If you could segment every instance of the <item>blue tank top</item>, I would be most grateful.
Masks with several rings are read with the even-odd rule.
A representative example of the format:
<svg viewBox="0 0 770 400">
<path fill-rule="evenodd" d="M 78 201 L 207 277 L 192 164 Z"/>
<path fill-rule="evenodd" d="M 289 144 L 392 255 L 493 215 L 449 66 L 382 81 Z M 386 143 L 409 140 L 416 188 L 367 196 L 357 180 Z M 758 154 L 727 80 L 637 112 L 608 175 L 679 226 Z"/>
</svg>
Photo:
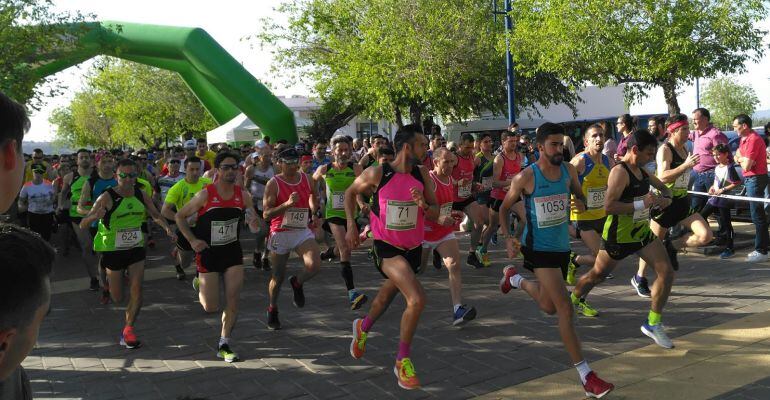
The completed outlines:
<svg viewBox="0 0 770 400">
<path fill-rule="evenodd" d="M 568 226 L 570 207 L 570 192 L 569 188 L 570 176 L 566 166 L 563 162 L 561 166 L 561 177 L 556 181 L 550 181 L 542 173 L 536 163 L 531 165 L 534 175 L 534 189 L 532 193 L 524 196 L 527 219 L 527 223 L 524 230 L 524 246 L 536 251 L 561 252 L 570 252 L 570 243 L 568 231 Z"/>
<path fill-rule="evenodd" d="M 117 181 L 114 177 L 110 179 L 103 179 L 96 175 L 89 179 L 89 183 L 91 188 L 91 196 L 92 202 L 95 202 L 98 197 L 108 189 L 117 186 Z M 97 227 L 97 221 L 91 224 L 92 227 Z"/>
</svg>

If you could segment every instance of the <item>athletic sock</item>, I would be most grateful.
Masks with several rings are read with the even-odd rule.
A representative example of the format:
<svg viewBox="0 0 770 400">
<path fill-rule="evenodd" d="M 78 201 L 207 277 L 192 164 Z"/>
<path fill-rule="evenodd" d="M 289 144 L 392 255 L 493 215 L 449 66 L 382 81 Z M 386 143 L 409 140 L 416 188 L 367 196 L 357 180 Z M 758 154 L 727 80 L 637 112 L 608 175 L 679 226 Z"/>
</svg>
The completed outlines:
<svg viewBox="0 0 770 400">
<path fill-rule="evenodd" d="M 342 261 L 344 262 L 340 262 L 341 268 L 341 275 L 345 282 L 346 287 L 349 291 L 355 288 L 354 284 L 352 268 L 350 262 Z"/>
<path fill-rule="evenodd" d="M 400 341 L 399 344 L 399 349 L 397 357 L 397 361 L 399 361 L 410 356 L 410 344 L 402 341 Z"/>
<path fill-rule="evenodd" d="M 575 296 L 574 292 L 570 292 L 570 298 L 573 304 L 577 304 L 579 303 L 581 299 L 576 296 Z"/>
<path fill-rule="evenodd" d="M 521 287 L 521 283 L 524 279 L 520 274 L 516 274 L 512 276 L 509 279 L 510 284 L 515 288 L 519 288 Z"/>
<path fill-rule="evenodd" d="M 365 332 L 369 332 L 374 322 L 373 320 L 368 317 L 368 316 L 369 315 L 365 316 L 362 322 L 361 329 L 361 330 Z"/>
<path fill-rule="evenodd" d="M 220 337 L 218 347 L 220 347 L 220 348 L 224 345 L 229 345 L 229 342 L 230 338 L 222 337 Z"/>
<path fill-rule="evenodd" d="M 657 325 L 661 323 L 662 315 L 661 313 L 657 313 L 651 310 L 650 311 L 648 315 L 648 325 L 653 326 Z"/>
<path fill-rule="evenodd" d="M 291 281 L 290 282 L 292 288 L 297 289 L 301 288 L 302 286 L 303 285 L 298 282 L 298 278 Z"/>
<path fill-rule="evenodd" d="M 267 312 L 272 312 L 277 311 L 277 307 L 272 305 L 269 305 L 267 309 L 269 311 Z"/>
<path fill-rule="evenodd" d="M 461 304 L 455 304 L 453 307 L 453 313 L 456 313 L 458 309 L 463 305 Z"/>
<path fill-rule="evenodd" d="M 574 365 L 578 372 L 582 383 L 585 384 L 587 375 L 592 371 L 587 362 L 587 361 L 584 360 Z"/>
</svg>

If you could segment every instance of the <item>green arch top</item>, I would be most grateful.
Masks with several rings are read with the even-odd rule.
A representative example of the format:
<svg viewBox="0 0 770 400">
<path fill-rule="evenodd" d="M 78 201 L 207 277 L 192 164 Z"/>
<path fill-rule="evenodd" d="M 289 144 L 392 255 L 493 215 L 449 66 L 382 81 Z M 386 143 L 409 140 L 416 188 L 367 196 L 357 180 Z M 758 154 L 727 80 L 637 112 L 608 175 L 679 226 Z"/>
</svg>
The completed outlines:
<svg viewBox="0 0 770 400">
<path fill-rule="evenodd" d="M 41 56 L 34 71 L 37 78 L 43 78 L 98 55 L 109 55 L 177 72 L 200 101 L 220 125 L 243 113 L 259 126 L 263 134 L 274 140 L 286 139 L 290 144 L 298 141 L 294 116 L 291 110 L 287 107 L 201 28 L 191 28 L 129 23 L 112 21 L 69 25 L 73 39 L 69 48 L 62 49 L 55 54 Z"/>
</svg>

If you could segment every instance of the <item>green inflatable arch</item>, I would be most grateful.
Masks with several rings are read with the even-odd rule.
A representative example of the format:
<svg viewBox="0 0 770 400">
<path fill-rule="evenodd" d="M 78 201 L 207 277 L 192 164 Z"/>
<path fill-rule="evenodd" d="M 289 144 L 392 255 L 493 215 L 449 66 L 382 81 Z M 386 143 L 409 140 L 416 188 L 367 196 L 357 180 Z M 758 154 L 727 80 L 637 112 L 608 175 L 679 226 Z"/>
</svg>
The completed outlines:
<svg viewBox="0 0 770 400">
<path fill-rule="evenodd" d="M 243 113 L 259 126 L 264 136 L 270 137 L 273 141 L 284 139 L 293 144 L 298 140 L 293 112 L 247 71 L 209 35 L 203 29 L 140 24 L 111 21 L 71 25 L 73 36 L 72 46 L 53 55 L 44 56 L 37 60 L 36 77 L 42 78 L 99 55 L 108 55 L 177 72 L 208 111 L 220 125 Z"/>
</svg>

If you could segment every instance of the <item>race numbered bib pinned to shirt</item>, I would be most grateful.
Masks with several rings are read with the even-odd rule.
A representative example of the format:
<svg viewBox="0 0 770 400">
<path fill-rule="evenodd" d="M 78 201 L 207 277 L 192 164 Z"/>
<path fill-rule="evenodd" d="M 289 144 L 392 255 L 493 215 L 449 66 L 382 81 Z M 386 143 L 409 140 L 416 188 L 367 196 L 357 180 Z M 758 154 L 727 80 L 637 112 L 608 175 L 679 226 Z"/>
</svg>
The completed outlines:
<svg viewBox="0 0 770 400">
<path fill-rule="evenodd" d="M 690 176 L 690 170 L 687 170 L 678 177 L 677 178 L 674 183 L 673 188 L 674 189 L 682 190 L 686 190 L 688 187 L 689 180 Z"/>
<path fill-rule="evenodd" d="M 115 238 L 115 249 L 122 250 L 129 249 L 140 246 L 143 240 L 143 234 L 140 228 L 128 228 L 126 229 L 121 229 L 117 230 Z"/>
<path fill-rule="evenodd" d="M 343 210 L 344 208 L 344 198 L 345 192 L 332 192 L 329 194 L 330 198 L 329 200 L 332 206 L 332 209 L 339 210 Z"/>
<path fill-rule="evenodd" d="M 280 228 L 289 229 L 303 229 L 308 227 L 309 221 L 309 209 L 305 208 L 290 208 L 285 211 L 282 223 Z"/>
<path fill-rule="evenodd" d="M 533 200 L 535 206 L 538 228 L 546 228 L 555 226 L 566 222 L 568 218 L 569 204 L 568 195 L 565 193 L 561 193 L 547 196 L 535 197 Z"/>
<path fill-rule="evenodd" d="M 447 202 L 449 203 L 445 203 L 440 206 L 440 216 L 446 217 L 450 217 L 451 215 L 453 203 L 451 202 Z"/>
<path fill-rule="evenodd" d="M 387 208 L 386 229 L 391 230 L 408 230 L 416 228 L 418 213 L 418 207 L 415 201 L 405 201 L 387 200 Z"/>
<path fill-rule="evenodd" d="M 235 242 L 237 240 L 238 218 L 225 221 L 211 221 L 211 246 L 220 246 Z"/>
<path fill-rule="evenodd" d="M 488 191 L 492 189 L 492 181 L 493 177 L 482 177 L 481 182 L 481 190 L 484 191 Z"/>
<path fill-rule="evenodd" d="M 587 188 L 587 203 L 586 205 L 587 209 L 599 209 L 604 207 L 604 201 L 607 187 L 603 187 L 599 188 Z"/>
<path fill-rule="evenodd" d="M 458 197 L 465 198 L 470 197 L 472 193 L 472 181 L 469 180 L 468 179 L 464 185 L 458 185 Z"/>
<path fill-rule="evenodd" d="M 650 210 L 649 208 L 645 208 L 641 210 L 635 210 L 633 216 L 633 222 L 635 223 L 639 222 L 648 221 L 650 217 Z M 644 196 L 634 197 L 634 201 L 642 201 L 644 200 Z"/>
</svg>

